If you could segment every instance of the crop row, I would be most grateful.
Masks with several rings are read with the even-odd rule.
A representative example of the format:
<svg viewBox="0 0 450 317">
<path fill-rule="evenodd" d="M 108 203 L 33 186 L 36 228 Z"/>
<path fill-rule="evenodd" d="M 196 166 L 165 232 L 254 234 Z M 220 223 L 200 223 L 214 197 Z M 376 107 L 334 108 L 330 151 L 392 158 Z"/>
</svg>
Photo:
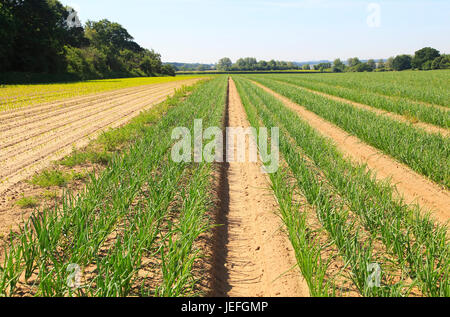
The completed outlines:
<svg viewBox="0 0 450 317">
<path fill-rule="evenodd" d="M 438 107 L 431 105 L 428 106 L 405 99 L 395 99 L 366 90 L 360 88 L 350 87 L 342 87 L 336 86 L 326 81 L 312 80 L 297 76 L 274 76 L 273 79 L 283 82 L 292 84 L 350 100 L 368 105 L 372 107 L 399 114 L 412 121 L 420 121 L 446 128 L 450 128 L 450 112 Z"/>
<path fill-rule="evenodd" d="M 372 173 L 367 171 L 364 165 L 355 165 L 343 157 L 332 143 L 322 136 L 294 113 L 285 107 L 283 103 L 242 77 L 236 77 L 237 86 L 252 124 L 257 124 L 259 119 L 267 126 L 280 126 L 280 150 L 289 167 L 289 171 L 297 180 L 297 186 L 308 202 L 316 211 L 318 218 L 337 246 L 341 255 L 352 269 L 351 279 L 364 296 L 388 296 L 407 295 L 414 285 L 418 285 L 422 293 L 429 296 L 446 296 L 450 295 L 449 272 L 449 247 L 446 236 L 447 228 L 432 221 L 427 215 L 423 215 L 418 207 L 407 205 L 395 198 L 394 189 L 386 182 L 377 182 Z M 271 175 L 275 192 L 278 198 L 291 240 L 296 252 L 299 265 L 313 295 L 329 295 L 333 287 L 326 282 L 325 275 L 327 262 L 319 258 L 320 251 L 313 241 L 308 241 L 307 228 L 302 215 L 290 201 L 292 189 L 283 181 L 282 174 Z M 370 288 L 367 284 L 369 274 L 368 265 L 381 259 L 374 252 L 374 247 L 379 244 L 383 245 L 389 262 L 380 263 L 383 269 L 383 283 L 381 287 Z M 390 272 L 388 268 L 394 265 L 401 272 L 400 276 Z M 358 233 L 368 231 L 369 236 Z"/>
<path fill-rule="evenodd" d="M 4 261 L 0 271 L 0 294 L 12 296 L 24 287 L 34 294 L 45 296 L 87 295 L 92 296 L 112 296 L 141 295 L 173 296 L 188 295 L 194 293 L 192 268 L 199 254 L 194 244 L 199 234 L 210 226 L 205 213 L 210 207 L 209 185 L 212 166 L 206 163 L 193 166 L 174 162 L 168 157 L 173 142 L 170 138 L 172 128 L 179 126 L 190 127 L 195 118 L 202 118 L 211 125 L 219 125 L 224 109 L 226 80 L 221 77 L 200 86 L 183 102 L 172 108 L 156 124 L 149 126 L 143 121 L 141 128 L 145 133 L 123 155 L 115 155 L 106 170 L 96 177 L 93 173 L 85 190 L 76 196 L 66 193 L 62 204 L 52 209 L 37 210 L 20 232 L 11 234 L 11 243 L 5 252 Z M 81 288 L 74 289 L 67 281 L 74 263 L 85 275 Z M 144 260 L 157 261 L 156 269 L 162 277 L 160 281 L 140 278 L 140 273 L 145 275 L 148 268 L 144 264 Z M 25 285 L 19 283 L 19 279 L 25 279 Z"/>
<path fill-rule="evenodd" d="M 446 187 L 450 187 L 450 139 L 438 134 L 428 134 L 409 125 L 364 109 L 359 109 L 351 105 L 319 96 L 300 87 L 294 87 L 269 79 L 257 77 L 256 81 L 268 87 L 327 120 L 372 146 L 404 163 L 417 172 Z"/>
<path fill-rule="evenodd" d="M 368 91 L 388 96 L 402 98 L 412 101 L 423 102 L 442 106 L 449 107 L 450 93 L 448 89 L 450 85 L 450 78 L 448 69 L 443 71 L 419 72 L 410 71 L 402 72 L 374 73 L 354 73 L 332 74 L 306 74 L 301 77 L 312 82 L 317 82 L 326 83 L 335 86 L 340 86 L 364 91 Z M 285 77 L 294 77 L 287 75 Z"/>
</svg>

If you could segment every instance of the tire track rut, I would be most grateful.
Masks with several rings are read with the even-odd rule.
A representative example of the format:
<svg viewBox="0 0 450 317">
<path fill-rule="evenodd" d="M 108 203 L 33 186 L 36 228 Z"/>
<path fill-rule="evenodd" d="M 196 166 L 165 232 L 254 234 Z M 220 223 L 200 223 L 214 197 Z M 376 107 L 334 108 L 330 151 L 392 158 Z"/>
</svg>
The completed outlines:
<svg viewBox="0 0 450 317">
<path fill-rule="evenodd" d="M 215 247 L 219 254 L 220 263 L 216 270 L 214 296 L 243 297 L 304 297 L 309 296 L 309 290 L 297 266 L 295 255 L 287 235 L 282 229 L 284 225 L 276 213 L 279 207 L 270 188 L 270 182 L 267 176 L 261 172 L 261 162 L 228 162 L 223 170 L 225 181 L 221 180 L 221 201 L 226 204 L 222 208 L 220 217 L 224 218 L 225 225 L 221 233 L 222 244 Z M 228 122 L 225 126 L 248 128 L 249 124 L 246 118 L 246 114 L 233 81 L 230 77 L 229 82 Z M 251 146 L 257 147 L 251 137 L 246 144 L 246 153 Z M 235 151 L 237 146 L 227 147 L 227 152 Z"/>
</svg>

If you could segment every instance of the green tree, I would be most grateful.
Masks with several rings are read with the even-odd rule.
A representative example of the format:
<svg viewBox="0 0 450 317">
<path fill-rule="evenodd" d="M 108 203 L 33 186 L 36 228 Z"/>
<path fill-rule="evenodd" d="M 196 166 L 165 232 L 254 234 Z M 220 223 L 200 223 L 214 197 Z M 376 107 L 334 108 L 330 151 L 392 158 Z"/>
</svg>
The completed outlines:
<svg viewBox="0 0 450 317">
<path fill-rule="evenodd" d="M 292 62 L 287 62 L 287 69 L 290 70 L 295 70 L 300 68 Z"/>
<path fill-rule="evenodd" d="M 176 74 L 175 68 L 171 65 L 170 64 L 166 64 L 162 66 L 161 74 L 162 73 L 164 75 L 173 76 L 177 75 Z"/>
<path fill-rule="evenodd" d="M 334 60 L 332 70 L 334 72 L 343 72 L 345 69 L 345 65 L 339 58 Z"/>
<path fill-rule="evenodd" d="M 197 71 L 206 71 L 207 69 L 207 67 L 205 65 L 201 64 L 199 64 L 196 68 Z"/>
<path fill-rule="evenodd" d="M 142 54 L 143 56 L 141 61 L 139 67 L 145 74 L 149 76 L 153 76 L 162 72 L 162 65 L 161 58 L 160 54 L 157 53 L 152 50 L 145 50 Z"/>
<path fill-rule="evenodd" d="M 369 59 L 367 62 L 368 67 L 370 67 L 372 71 L 376 69 L 376 64 L 374 60 L 373 59 Z"/>
<path fill-rule="evenodd" d="M 353 58 L 349 58 L 347 61 L 348 67 L 351 67 L 349 68 L 356 66 L 362 62 L 358 59 L 360 58 L 355 57 Z"/>
<path fill-rule="evenodd" d="M 127 30 L 117 23 L 104 20 L 98 22 L 88 21 L 85 28 L 69 23 L 69 7 L 65 7 L 57 0 L 0 0 L 0 72 L 67 73 L 78 75 L 80 79 L 103 78 L 115 76 L 151 76 L 162 73 L 161 56 L 153 51 L 144 49 L 137 44 Z"/>
<path fill-rule="evenodd" d="M 309 64 L 306 64 L 302 66 L 302 69 L 305 70 L 311 70 L 311 68 Z"/>
<path fill-rule="evenodd" d="M 88 21 L 86 24 L 86 35 L 90 40 L 92 45 L 98 48 L 106 48 L 113 51 L 118 52 L 119 50 L 128 48 L 134 50 L 138 48 L 134 45 L 137 43 L 132 43 L 133 37 L 129 34 L 127 30 L 117 23 L 111 22 L 106 19 L 97 22 L 93 21 Z"/>
<path fill-rule="evenodd" d="M 257 60 L 254 58 L 246 57 L 248 58 L 242 58 L 238 59 L 235 65 L 235 67 L 237 70 L 244 71 L 256 70 L 257 64 Z"/>
<path fill-rule="evenodd" d="M 290 66 L 288 62 L 282 61 L 280 62 L 280 66 L 282 70 L 286 70 L 290 69 Z"/>
<path fill-rule="evenodd" d="M 246 66 L 245 60 L 243 58 L 239 58 L 236 62 L 235 64 L 235 68 L 238 70 L 245 70 Z"/>
<path fill-rule="evenodd" d="M 424 63 L 422 65 L 421 69 L 424 70 L 431 70 L 432 68 L 432 62 L 433 61 L 429 60 Z"/>
<path fill-rule="evenodd" d="M 374 69 L 372 65 L 368 63 L 360 63 L 358 64 L 351 69 L 356 72 L 372 72 Z"/>
<path fill-rule="evenodd" d="M 320 63 L 316 65 L 314 65 L 314 69 L 323 72 L 328 69 L 331 69 L 332 66 L 331 63 Z"/>
<path fill-rule="evenodd" d="M 68 15 L 69 11 L 73 11 L 76 15 L 77 14 L 75 10 L 69 6 L 65 6 L 66 12 L 63 17 L 64 21 L 64 25 L 66 26 L 67 31 L 65 35 L 65 37 L 64 44 L 79 48 L 89 46 L 90 42 L 89 41 L 85 36 L 85 32 L 83 27 L 81 26 L 71 26 L 67 25 L 67 20 L 69 17 L 65 14 L 67 13 Z"/>
<path fill-rule="evenodd" d="M 243 59 L 245 64 L 246 65 L 244 70 L 256 70 L 257 66 L 257 58 L 247 57 Z"/>
<path fill-rule="evenodd" d="M 425 62 L 426 64 L 425 68 L 429 69 L 431 68 L 431 64 L 433 60 L 440 56 L 440 52 L 437 50 L 433 48 L 429 47 L 426 47 L 416 51 L 411 63 L 413 68 L 419 69 L 423 69 Z"/>
<path fill-rule="evenodd" d="M 65 47 L 66 52 L 67 66 L 67 72 L 78 76 L 82 79 L 85 80 L 98 77 L 102 75 L 96 71 L 92 61 L 88 59 L 87 51 L 82 49 L 70 46 Z"/>
<path fill-rule="evenodd" d="M 230 71 L 233 65 L 231 59 L 227 57 L 220 59 L 217 65 L 217 70 L 222 71 Z"/>
<path fill-rule="evenodd" d="M 64 47 L 70 37 L 69 27 L 65 22 L 69 14 L 64 6 L 58 0 L 3 0 L 1 11 L 2 12 L 0 20 L 11 22 L 11 16 L 13 22 L 10 27 L 3 29 L 8 33 L 9 41 L 7 47 L 13 51 L 13 56 L 9 61 L 9 66 L 7 70 L 16 71 L 39 72 L 48 72 L 55 73 L 65 71 L 66 67 L 65 52 Z M 5 45 L 2 41 L 1 46 Z"/>
<path fill-rule="evenodd" d="M 257 66 L 257 70 L 262 70 L 260 71 L 268 70 L 268 63 L 266 61 L 263 60 L 259 61 L 258 62 L 256 68 Z"/>
<path fill-rule="evenodd" d="M 385 65 L 385 69 L 390 71 L 394 70 L 393 65 L 394 57 L 389 57 L 386 62 Z"/>
<path fill-rule="evenodd" d="M 411 66 L 412 58 L 410 55 L 397 55 L 393 60 L 393 64 L 392 66 L 394 70 L 399 71 L 410 69 L 411 69 L 412 65 Z"/>
<path fill-rule="evenodd" d="M 268 69 L 272 70 L 276 70 L 277 69 L 277 65 L 276 61 L 272 59 L 272 61 L 271 59 L 268 63 Z"/>
<path fill-rule="evenodd" d="M 450 55 L 442 55 L 433 60 L 431 67 L 433 69 L 450 69 Z"/>
<path fill-rule="evenodd" d="M 3 72 L 9 69 L 11 65 L 14 52 L 13 48 L 15 33 L 16 35 L 16 28 L 14 16 L 12 14 L 9 7 L 4 4 L 0 1 L 0 63 L 0 72 Z"/>
</svg>

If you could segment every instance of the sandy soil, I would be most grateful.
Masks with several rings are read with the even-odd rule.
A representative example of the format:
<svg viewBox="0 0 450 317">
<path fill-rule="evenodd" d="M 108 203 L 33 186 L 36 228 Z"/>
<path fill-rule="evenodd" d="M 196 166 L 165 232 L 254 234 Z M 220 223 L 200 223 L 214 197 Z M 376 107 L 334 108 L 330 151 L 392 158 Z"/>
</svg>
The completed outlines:
<svg viewBox="0 0 450 317">
<path fill-rule="evenodd" d="M 282 231 L 283 223 L 277 214 L 278 206 L 275 198 L 271 192 L 269 179 L 261 170 L 261 164 L 248 162 L 242 163 L 232 162 L 227 164 L 226 175 L 227 182 L 226 203 L 226 236 L 223 247 L 224 265 L 222 273 L 219 267 L 217 279 L 221 281 L 216 287 L 214 296 L 222 296 L 245 297 L 250 296 L 264 297 L 271 296 L 294 297 L 302 297 L 309 296 L 308 288 L 296 265 L 295 255 L 286 233 Z M 228 127 L 249 127 L 246 115 L 234 83 L 230 78 L 229 86 Z M 235 148 L 231 148 L 226 150 L 234 152 Z M 249 141 L 245 147 L 249 148 Z"/>
<path fill-rule="evenodd" d="M 113 99 L 116 96 L 123 96 L 139 91 L 143 91 L 150 88 L 147 84 L 146 86 L 131 87 L 127 88 L 110 91 L 94 94 L 92 94 L 75 97 L 68 99 L 59 100 L 22 107 L 18 108 L 19 109 L 5 110 L 0 112 L 0 119 L 13 118 L 19 116 L 27 116 L 41 112 L 41 113 L 52 109 L 66 107 L 76 105 L 80 103 L 84 103 L 89 101 L 93 102 L 97 102 L 99 100 Z"/>
<path fill-rule="evenodd" d="M 376 171 L 376 175 L 378 179 L 390 179 L 392 184 L 395 184 L 400 195 L 404 198 L 407 203 L 417 203 L 426 211 L 430 211 L 432 216 L 440 222 L 445 223 L 450 219 L 450 195 L 449 191 L 430 181 L 399 162 L 388 156 L 383 154 L 376 149 L 362 142 L 358 138 L 351 135 L 315 114 L 307 110 L 303 107 L 291 101 L 287 98 L 277 93 L 262 85 L 254 83 L 281 100 L 286 106 L 295 112 L 323 135 L 333 140 L 341 152 L 354 161 L 360 163 L 366 163 L 369 169 Z"/>
<path fill-rule="evenodd" d="M 55 102 L 0 113 L 0 163 L 2 167 L 0 171 L 0 195 L 5 196 L 15 193 L 10 189 L 20 181 L 29 177 L 37 171 L 46 167 L 53 161 L 68 155 L 74 147 L 79 148 L 84 146 L 106 129 L 116 127 L 124 124 L 143 110 L 147 109 L 160 102 L 173 93 L 176 88 L 195 83 L 198 79 L 173 82 L 126 89 L 90 96 L 79 97 L 72 100 L 66 100 L 61 103 Z"/>
</svg>

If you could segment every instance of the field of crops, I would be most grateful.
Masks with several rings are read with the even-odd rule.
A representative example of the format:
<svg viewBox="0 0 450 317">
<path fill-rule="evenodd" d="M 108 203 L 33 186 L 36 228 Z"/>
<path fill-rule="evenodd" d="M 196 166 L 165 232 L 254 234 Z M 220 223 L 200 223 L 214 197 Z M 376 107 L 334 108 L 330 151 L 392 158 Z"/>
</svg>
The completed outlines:
<svg viewBox="0 0 450 317">
<path fill-rule="evenodd" d="M 315 83 L 321 83 L 340 87 L 344 87 L 391 97 L 395 97 L 404 98 L 411 101 L 426 103 L 438 106 L 450 107 L 450 93 L 448 89 L 450 83 L 449 70 L 440 70 L 442 71 L 424 72 L 416 72 L 412 71 L 379 73 L 354 73 L 330 74 L 315 76 L 311 74 L 307 74 L 297 79 L 309 81 Z M 281 76 L 287 78 L 291 76 Z"/>
<path fill-rule="evenodd" d="M 367 172 L 364 166 L 353 164 L 339 153 L 333 143 L 320 135 L 303 120 L 288 109 L 278 100 L 243 77 L 237 81 L 250 117 L 261 120 L 266 125 L 280 126 L 282 130 L 280 142 L 282 153 L 289 167 L 284 173 L 284 177 L 293 177 L 297 183 L 290 188 L 282 175 L 272 175 L 274 190 L 279 193 L 280 206 L 285 204 L 283 213 L 293 243 L 298 244 L 297 257 L 303 274 L 313 295 L 327 295 L 336 288 L 326 278 L 330 260 L 328 253 L 323 260 L 321 246 L 316 243 L 319 235 L 325 235 L 336 244 L 338 254 L 351 269 L 350 277 L 362 296 L 403 296 L 412 291 L 429 296 L 448 296 L 449 252 L 446 234 L 446 227 L 431 220 L 424 214 L 396 199 L 392 187 L 385 183 L 376 182 L 372 174 L 378 171 Z M 361 122 L 370 123 L 377 121 L 358 120 L 357 113 L 351 118 L 345 119 L 344 105 L 334 105 L 332 101 L 318 98 L 310 99 L 299 99 L 310 97 L 307 92 L 294 94 L 295 88 L 279 85 L 267 78 L 254 78 L 290 97 L 300 104 L 337 124 L 353 123 L 365 128 Z M 442 153 L 442 159 L 447 163 L 440 166 L 440 175 L 448 178 L 449 140 L 441 137 L 442 144 L 433 150 L 431 146 L 423 149 L 434 151 L 433 165 L 439 167 L 438 153 Z M 383 287 L 368 288 L 366 283 L 369 272 L 368 267 L 372 263 L 379 263 L 383 273 Z M 388 137 L 381 137 L 384 129 L 392 139 L 398 134 L 404 137 L 402 129 L 394 130 L 388 125 L 368 126 L 367 132 L 375 130 L 377 140 L 389 142 Z M 295 191 L 300 191 L 315 214 L 295 213 L 296 206 L 291 203 Z M 326 231 L 313 232 L 307 226 L 307 217 L 314 217 Z M 426 143 L 418 142 L 409 146 L 423 147 Z M 378 118 L 383 123 L 388 123 L 388 119 Z M 356 128 L 352 127 L 348 131 L 355 134 Z M 318 263 L 311 270 L 311 262 Z M 400 150 L 398 146 L 386 147 Z"/>
<path fill-rule="evenodd" d="M 106 92 L 126 88 L 143 86 L 151 84 L 165 83 L 183 80 L 192 78 L 196 78 L 199 76 L 179 76 L 177 77 L 158 77 L 136 78 L 115 79 L 101 80 L 94 80 L 82 82 L 58 84 L 13 85 L 0 86 L 0 111 L 11 110 L 32 105 L 56 101 L 60 102 L 65 99 L 87 95 L 94 93 Z"/>
<path fill-rule="evenodd" d="M 1 139 L 0 160 L 13 153 L 19 155 L 25 145 L 44 146 L 51 138 L 60 139 L 70 135 L 73 127 L 69 117 L 80 114 L 79 127 L 107 117 L 97 109 L 113 114 L 112 121 L 128 116 L 109 131 L 97 135 L 90 147 L 68 151 L 44 173 L 33 169 L 33 179 L 16 184 L 13 199 L 4 194 L 0 203 L 0 223 L 17 218 L 17 202 L 27 205 L 13 228 L 1 226 L 0 296 L 154 296 L 173 297 L 196 296 L 277 296 L 450 297 L 450 247 L 448 237 L 448 221 L 450 217 L 450 148 L 449 129 L 450 71 L 415 72 L 322 74 L 246 74 L 220 75 L 202 80 L 180 77 L 189 88 L 179 84 L 143 79 L 80 83 L 67 85 L 0 88 L 1 103 L 0 122 Z M 255 128 L 255 134 L 249 137 L 248 149 L 269 127 L 271 141 L 279 137 L 279 147 L 269 147 L 271 154 L 279 153 L 279 168 L 273 173 L 264 174 L 261 166 L 267 163 L 262 154 L 258 161 L 230 162 L 225 159 L 238 148 L 225 146 L 224 152 L 216 150 L 216 162 L 200 160 L 194 146 L 193 161 L 175 163 L 173 130 L 180 127 L 192 132 L 200 118 L 204 128 L 218 128 L 203 138 L 219 135 L 219 145 L 229 142 L 226 127 Z M 5 160 L 6 171 L 27 168 L 26 160 Z M 36 199 L 36 192 L 47 193 L 49 187 L 58 197 Z M 49 175 L 72 175 L 58 185 Z M 54 150 L 67 148 L 70 141 L 54 144 Z M 266 145 L 255 142 L 260 154 L 269 151 Z M 75 177 L 81 168 L 92 168 L 84 177 Z M 49 130 L 38 135 L 33 128 Z M 188 145 L 195 143 L 199 135 L 194 135 Z M 164 100 L 175 87 L 178 92 Z M 212 149 L 206 140 L 203 149 Z"/>
<path fill-rule="evenodd" d="M 60 159 L 71 152 L 73 147 L 81 147 L 87 144 L 90 139 L 94 139 L 106 129 L 122 125 L 141 112 L 162 101 L 175 90 L 198 81 L 198 78 L 185 79 L 181 78 L 182 80 L 154 83 L 104 92 L 97 93 L 46 103 L 28 106 L 8 111 L 0 112 L 0 131 L 2 135 L 0 142 L 0 163 L 3 167 L 0 173 L 0 194 L 18 182 L 29 177 L 35 172 L 48 166 L 52 160 Z M 124 81 L 126 87 L 130 82 Z M 88 82 L 85 86 L 90 87 Z"/>
</svg>

